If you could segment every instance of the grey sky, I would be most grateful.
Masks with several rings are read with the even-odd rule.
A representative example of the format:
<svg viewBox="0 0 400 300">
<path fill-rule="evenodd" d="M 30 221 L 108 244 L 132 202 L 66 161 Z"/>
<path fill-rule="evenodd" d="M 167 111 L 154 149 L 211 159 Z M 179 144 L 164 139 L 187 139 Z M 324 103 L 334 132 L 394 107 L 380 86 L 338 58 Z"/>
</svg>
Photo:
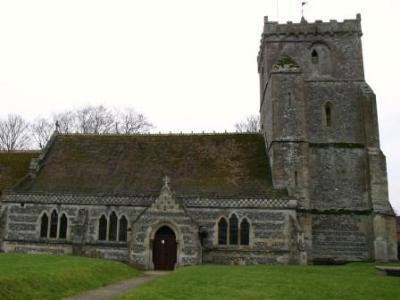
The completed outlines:
<svg viewBox="0 0 400 300">
<path fill-rule="evenodd" d="M 1 1 L 0 3 L 0 117 L 10 113 L 18 113 L 29 119 L 88 104 L 102 104 L 118 108 L 132 106 L 146 114 L 157 127 L 156 131 L 215 131 L 233 130 L 233 124 L 248 114 L 258 113 L 259 94 L 256 66 L 256 59 L 263 22 L 263 16 L 268 15 L 273 20 L 277 19 L 277 0 L 195 0 L 90 1 L 84 0 L 52 1 Z M 362 13 L 363 42 L 366 79 L 377 95 L 382 148 L 387 156 L 391 202 L 400 213 L 400 142 L 396 128 L 399 124 L 400 98 L 397 87 L 400 67 L 400 43 L 398 37 L 398 13 L 400 9 L 400 1 L 390 0 L 309 0 L 304 11 L 308 21 L 355 18 L 357 12 Z M 300 21 L 301 0 L 279 0 L 279 22 Z"/>
</svg>

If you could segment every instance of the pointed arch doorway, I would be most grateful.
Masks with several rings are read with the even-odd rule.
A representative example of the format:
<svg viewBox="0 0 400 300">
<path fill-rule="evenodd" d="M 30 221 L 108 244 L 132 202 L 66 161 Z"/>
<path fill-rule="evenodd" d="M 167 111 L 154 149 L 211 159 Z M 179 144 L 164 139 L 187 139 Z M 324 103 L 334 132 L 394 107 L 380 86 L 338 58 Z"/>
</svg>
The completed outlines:
<svg viewBox="0 0 400 300">
<path fill-rule="evenodd" d="M 177 246 L 176 237 L 174 232 L 171 228 L 167 226 L 162 226 L 164 227 L 159 228 L 156 233 L 154 238 L 153 245 L 153 262 L 155 270 L 173 270 L 177 261 Z"/>
</svg>

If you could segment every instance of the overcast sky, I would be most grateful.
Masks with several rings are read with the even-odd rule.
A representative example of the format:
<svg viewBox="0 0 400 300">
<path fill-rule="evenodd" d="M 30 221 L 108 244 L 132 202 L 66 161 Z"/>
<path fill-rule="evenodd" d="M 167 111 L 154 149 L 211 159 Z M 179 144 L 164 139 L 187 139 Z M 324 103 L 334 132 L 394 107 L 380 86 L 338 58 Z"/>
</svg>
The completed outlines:
<svg viewBox="0 0 400 300">
<path fill-rule="evenodd" d="M 301 0 L 182 0 L 102 1 L 98 0 L 38 1 L 0 0 L 0 117 L 13 113 L 18 113 L 29 119 L 89 104 L 101 104 L 117 108 L 132 106 L 145 114 L 156 126 L 156 131 L 232 131 L 234 123 L 249 114 L 258 114 L 259 92 L 256 59 L 265 14 L 272 20 L 299 22 L 301 15 Z M 377 95 L 382 148 L 387 156 L 391 202 L 400 214 L 400 143 L 399 139 L 400 99 L 399 93 L 400 51 L 398 15 L 400 11 L 400 0 L 310 0 L 304 9 L 307 21 L 355 18 L 357 12 L 362 14 L 363 44 L 366 79 Z"/>
</svg>

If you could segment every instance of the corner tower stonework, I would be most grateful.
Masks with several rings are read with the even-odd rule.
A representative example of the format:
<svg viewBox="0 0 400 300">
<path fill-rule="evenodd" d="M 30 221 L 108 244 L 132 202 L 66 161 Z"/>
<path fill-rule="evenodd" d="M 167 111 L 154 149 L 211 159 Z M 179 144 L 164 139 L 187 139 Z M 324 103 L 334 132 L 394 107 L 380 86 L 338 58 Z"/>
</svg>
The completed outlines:
<svg viewBox="0 0 400 300">
<path fill-rule="evenodd" d="M 310 261 L 331 260 L 393 260 L 397 257 L 394 214 L 388 200 L 386 165 L 385 158 L 380 148 L 375 95 L 365 81 L 364 74 L 361 41 L 361 18 L 358 14 L 356 19 L 352 20 L 308 23 L 304 18 L 300 23 L 279 24 L 265 19 L 258 61 L 258 69 L 260 76 L 260 109 L 262 129 L 271 165 L 273 183 L 276 188 L 287 188 L 290 195 L 298 198 L 300 206 L 299 215 L 300 222 L 305 232 L 305 246 Z"/>
</svg>

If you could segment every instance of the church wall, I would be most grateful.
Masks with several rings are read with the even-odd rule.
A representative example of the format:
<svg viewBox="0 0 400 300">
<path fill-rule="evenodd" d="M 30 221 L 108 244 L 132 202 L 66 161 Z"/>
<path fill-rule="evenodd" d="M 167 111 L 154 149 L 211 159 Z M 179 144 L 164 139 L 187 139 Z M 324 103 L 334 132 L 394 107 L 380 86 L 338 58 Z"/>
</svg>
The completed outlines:
<svg viewBox="0 0 400 300">
<path fill-rule="evenodd" d="M 297 234 L 291 224 L 290 217 L 296 218 L 296 212 L 293 210 L 271 209 L 235 208 L 195 209 L 191 208 L 188 211 L 189 215 L 198 222 L 199 226 L 208 233 L 203 240 L 203 263 L 236 264 L 260 264 L 283 263 L 299 263 L 299 252 L 296 244 L 291 244 L 296 238 L 291 235 Z M 224 217 L 227 221 L 234 213 L 239 220 L 239 224 L 245 218 L 250 222 L 250 241 L 249 245 L 218 245 L 218 231 L 217 222 Z"/>
<path fill-rule="evenodd" d="M 341 214 L 319 214 L 312 217 L 312 229 L 313 233 L 312 240 L 312 253 L 314 262 L 325 261 L 353 261 L 373 259 L 371 246 L 372 246 L 371 215 Z"/>
<path fill-rule="evenodd" d="M 338 81 L 324 82 L 326 81 L 312 81 L 310 82 L 305 82 L 306 88 L 307 122 L 308 141 L 312 143 L 342 143 L 365 144 L 365 139 L 363 119 L 363 112 L 362 103 L 359 99 L 359 83 Z M 326 114 L 325 109 L 326 105 L 330 105 L 331 115 L 331 124 L 327 126 Z"/>
<path fill-rule="evenodd" d="M 367 210 L 371 208 L 368 197 L 366 170 L 367 170 L 366 151 L 364 148 L 328 145 L 315 145 L 310 148 L 310 196 L 312 203 L 312 208 L 317 209 L 331 209 L 335 210 L 344 209 L 349 210 L 353 209 L 360 210 Z"/>
<path fill-rule="evenodd" d="M 101 199 L 110 203 L 121 202 L 115 205 L 96 205 L 92 198 L 92 205 L 83 205 L 71 204 L 71 196 L 57 195 L 58 203 L 50 203 L 57 196 L 35 195 L 12 195 L 5 199 L 6 223 L 3 250 L 9 252 L 72 254 L 127 261 L 146 269 L 152 269 L 152 240 L 157 229 L 164 225 L 171 227 L 176 233 L 178 245 L 178 266 L 190 265 L 203 263 L 244 264 L 284 263 L 300 263 L 300 247 L 299 240 L 302 235 L 301 229 L 296 227 L 296 212 L 293 205 L 289 200 L 246 199 L 180 199 L 179 203 L 184 204 L 184 208 L 161 211 L 148 206 L 120 205 L 123 200 L 110 197 Z M 218 245 L 217 226 L 219 220 L 224 217 L 228 220 L 234 213 L 240 222 L 246 217 L 250 225 L 249 245 Z M 118 216 L 125 215 L 129 222 L 127 242 L 99 241 L 98 237 L 99 219 L 102 215 L 109 215 L 113 210 Z M 51 213 L 55 208 L 59 214 L 65 213 L 68 219 L 67 239 L 40 238 L 40 220 L 44 211 Z M 74 197 L 75 202 L 84 201 L 89 199 Z M 154 201 L 148 198 L 148 202 Z"/>
<path fill-rule="evenodd" d="M 128 230 L 130 230 L 131 223 L 139 214 L 145 208 L 128 206 L 113 206 L 77 205 L 42 203 L 31 203 L 22 202 L 18 203 L 8 203 L 4 205 L 5 213 L 7 214 L 5 226 L 5 233 L 3 237 L 3 250 L 7 252 L 14 251 L 18 252 L 39 253 L 68 254 L 74 254 L 128 261 L 128 242 L 108 241 L 98 241 L 98 225 L 99 219 L 103 214 L 109 216 L 113 210 L 119 217 L 123 215 L 128 219 Z M 40 229 L 41 217 L 45 211 L 49 216 L 55 208 L 60 216 L 65 213 L 68 220 L 67 234 L 66 239 L 54 238 L 46 238 L 40 237 Z M 29 201 L 29 195 L 23 195 L 20 200 Z M 112 203 L 114 199 L 110 198 L 108 203 Z"/>
</svg>

